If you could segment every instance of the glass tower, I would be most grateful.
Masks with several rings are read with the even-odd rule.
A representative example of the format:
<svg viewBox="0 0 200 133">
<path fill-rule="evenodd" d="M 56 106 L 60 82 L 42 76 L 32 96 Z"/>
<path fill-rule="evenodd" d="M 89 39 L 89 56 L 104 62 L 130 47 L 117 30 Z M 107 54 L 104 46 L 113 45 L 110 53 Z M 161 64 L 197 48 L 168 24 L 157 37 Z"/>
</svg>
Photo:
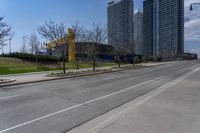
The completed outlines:
<svg viewBox="0 0 200 133">
<path fill-rule="evenodd" d="M 146 46 L 146 51 L 151 50 L 152 53 L 149 53 L 148 56 L 160 56 L 164 58 L 165 59 L 174 59 L 181 58 L 184 52 L 184 0 L 145 0 L 144 3 L 144 42 Z"/>
<path fill-rule="evenodd" d="M 108 19 L 108 42 L 111 46 L 112 45 L 117 42 L 120 45 L 125 45 L 123 44 L 128 43 L 132 44 L 133 42 L 133 21 L 133 16 L 134 6 L 133 0 L 114 0 L 116 1 L 109 2 L 108 5 L 107 9 Z"/>
<path fill-rule="evenodd" d="M 142 12 L 138 10 L 138 11 L 134 13 L 134 42 L 136 46 L 135 49 L 135 54 L 139 55 L 143 55 L 142 51 L 143 47 L 143 12 Z"/>
</svg>

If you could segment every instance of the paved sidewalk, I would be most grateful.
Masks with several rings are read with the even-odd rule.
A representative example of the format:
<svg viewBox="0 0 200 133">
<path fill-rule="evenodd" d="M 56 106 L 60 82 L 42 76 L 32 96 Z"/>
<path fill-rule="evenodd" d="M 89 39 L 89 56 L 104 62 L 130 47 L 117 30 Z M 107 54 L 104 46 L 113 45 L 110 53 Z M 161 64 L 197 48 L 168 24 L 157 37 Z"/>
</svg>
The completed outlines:
<svg viewBox="0 0 200 133">
<path fill-rule="evenodd" d="M 46 76 L 50 73 L 52 72 L 40 72 L 42 73 L 37 73 L 23 74 L 11 75 L 3 76 L 1 77 L 0 75 L 0 79 L 7 79 L 14 80 L 14 82 L 6 83 L 1 84 L 0 82 L 0 87 L 3 86 L 8 86 L 13 85 L 24 84 L 38 82 L 53 80 L 65 78 L 63 77 L 57 77 L 59 76 L 52 77 Z M 65 72 L 71 72 L 86 71 L 86 72 L 92 69 L 81 69 L 79 70 L 68 70 Z M 103 69 L 103 68 L 99 68 L 101 69 L 96 69 L 98 70 Z M 109 69 L 105 68 L 104 69 L 108 70 Z M 67 77 L 71 77 L 69 76 L 71 75 L 67 76 Z M 54 72 L 56 71 L 51 71 Z M 58 70 L 57 72 L 59 72 Z M 61 70 L 60 72 L 62 72 Z"/>
<path fill-rule="evenodd" d="M 136 64 L 138 65 L 150 67 L 150 66 L 154 66 L 163 65 L 171 63 L 172 63 L 176 62 L 174 61 L 169 62 L 171 61 L 167 62 L 157 62 L 145 63 Z"/>
<path fill-rule="evenodd" d="M 58 77 L 47 77 L 46 75 L 50 73 L 51 72 L 35 72 L 37 73 L 32 73 L 18 74 L 4 75 L 0 76 L 0 79 L 8 79 L 15 80 L 15 82 L 9 83 L 5 84 L 7 85 L 12 84 L 17 84 L 33 82 L 41 81 L 45 81 L 49 80 L 58 79 Z M 168 64 L 172 62 L 162 62 L 160 63 L 143 63 L 135 65 L 137 66 L 143 66 L 147 67 L 161 65 Z M 105 67 L 97 68 L 97 70 L 111 70 L 114 68 L 112 67 L 116 67 L 115 70 L 118 70 L 121 68 L 118 69 L 117 66 L 109 66 L 110 67 Z M 67 72 L 71 72 L 86 71 L 90 71 L 93 69 L 91 68 L 83 68 L 85 69 L 73 70 L 67 70 Z M 128 65 L 122 65 L 122 67 L 133 66 L 130 64 Z M 4 84 L 0 84 L 0 86 L 2 85 L 6 85 Z"/>
<path fill-rule="evenodd" d="M 109 112 L 78 127 L 68 132 L 69 133 L 199 133 L 200 131 L 200 95 L 200 69 L 195 69 L 195 70 L 178 79 L 167 84 L 159 88 L 120 107 Z"/>
</svg>

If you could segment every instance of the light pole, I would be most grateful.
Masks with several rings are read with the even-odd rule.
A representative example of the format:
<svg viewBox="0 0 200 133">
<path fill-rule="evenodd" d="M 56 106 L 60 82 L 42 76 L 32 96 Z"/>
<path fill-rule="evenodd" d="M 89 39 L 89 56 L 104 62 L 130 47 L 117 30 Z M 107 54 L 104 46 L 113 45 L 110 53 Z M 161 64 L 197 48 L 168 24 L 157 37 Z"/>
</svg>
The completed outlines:
<svg viewBox="0 0 200 133">
<path fill-rule="evenodd" d="M 190 9 L 188 10 L 192 11 L 193 10 L 193 6 L 196 5 L 200 5 L 200 3 L 194 3 L 190 4 Z"/>
</svg>

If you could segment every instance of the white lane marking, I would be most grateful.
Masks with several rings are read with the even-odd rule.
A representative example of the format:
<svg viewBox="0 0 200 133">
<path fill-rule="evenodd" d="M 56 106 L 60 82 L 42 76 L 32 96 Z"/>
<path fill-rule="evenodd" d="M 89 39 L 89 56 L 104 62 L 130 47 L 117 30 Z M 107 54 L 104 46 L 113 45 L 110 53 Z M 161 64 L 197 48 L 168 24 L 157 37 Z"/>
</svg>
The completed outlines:
<svg viewBox="0 0 200 133">
<path fill-rule="evenodd" d="M 1 97 L 0 96 L 0 100 L 4 100 L 17 97 L 21 96 L 23 95 L 13 95 L 13 96 Z"/>
<path fill-rule="evenodd" d="M 158 88 L 149 93 L 146 94 L 134 100 L 135 102 L 136 100 L 135 104 L 124 110 L 116 114 L 100 123 L 94 127 L 87 131 L 87 133 L 95 133 L 99 131 L 101 129 L 106 125 L 117 119 L 123 117 L 127 112 L 128 114 L 130 110 L 136 109 L 154 97 L 158 95 L 164 91 L 174 86 L 183 80 L 190 76 L 196 72 L 200 70 L 200 68 L 197 68 L 192 71 L 186 74 L 181 77 L 169 82 Z"/>
<path fill-rule="evenodd" d="M 157 80 L 161 78 L 159 77 L 160 78 L 156 78 L 152 80 L 149 80 L 147 81 L 136 85 L 125 89 L 120 91 L 115 92 L 104 96 L 100 97 L 99 98 L 88 101 L 81 104 L 78 104 L 69 108 L 64 109 L 51 114 L 46 115 L 42 117 L 40 117 L 36 119 L 34 119 L 30 121 L 14 126 L 0 131 L 0 133 L 4 133 L 9 131 L 12 130 L 13 130 L 20 127 L 36 122 L 43 119 L 57 115 L 63 113 L 72 109 L 74 109 L 82 106 L 96 101 L 101 100 L 105 98 L 109 97 L 113 95 L 119 94 L 119 93 L 127 91 L 142 85 L 145 85 L 146 84 Z"/>
</svg>

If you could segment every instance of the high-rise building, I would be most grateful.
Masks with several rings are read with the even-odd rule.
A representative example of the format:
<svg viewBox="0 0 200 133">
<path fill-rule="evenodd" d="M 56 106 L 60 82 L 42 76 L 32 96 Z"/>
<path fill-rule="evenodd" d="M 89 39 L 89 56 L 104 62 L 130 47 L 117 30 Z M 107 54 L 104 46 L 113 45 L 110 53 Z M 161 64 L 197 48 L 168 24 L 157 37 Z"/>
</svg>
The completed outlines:
<svg viewBox="0 0 200 133">
<path fill-rule="evenodd" d="M 115 0 L 113 1 L 108 3 L 107 13 L 108 15 L 108 43 L 111 45 L 116 45 L 117 42 L 118 44 L 119 45 L 125 45 L 123 44 L 128 43 L 132 44 L 133 42 L 133 19 L 134 5 L 133 0 Z"/>
<path fill-rule="evenodd" d="M 147 56 L 160 56 L 166 59 L 170 59 L 181 58 L 184 52 L 184 0 L 145 0 L 144 3 L 144 54 Z"/>
<path fill-rule="evenodd" d="M 135 53 L 138 55 L 143 55 L 143 50 L 142 52 L 143 46 L 143 12 L 138 10 L 134 13 L 134 39 L 135 49 Z"/>
<path fill-rule="evenodd" d="M 143 38 L 144 36 L 143 55 L 145 56 L 152 56 L 153 54 L 153 11 L 154 7 L 153 9 L 154 5 L 153 7 L 154 0 L 146 0 L 145 2 L 144 0 L 143 9 L 143 26 L 144 34 Z"/>
</svg>

